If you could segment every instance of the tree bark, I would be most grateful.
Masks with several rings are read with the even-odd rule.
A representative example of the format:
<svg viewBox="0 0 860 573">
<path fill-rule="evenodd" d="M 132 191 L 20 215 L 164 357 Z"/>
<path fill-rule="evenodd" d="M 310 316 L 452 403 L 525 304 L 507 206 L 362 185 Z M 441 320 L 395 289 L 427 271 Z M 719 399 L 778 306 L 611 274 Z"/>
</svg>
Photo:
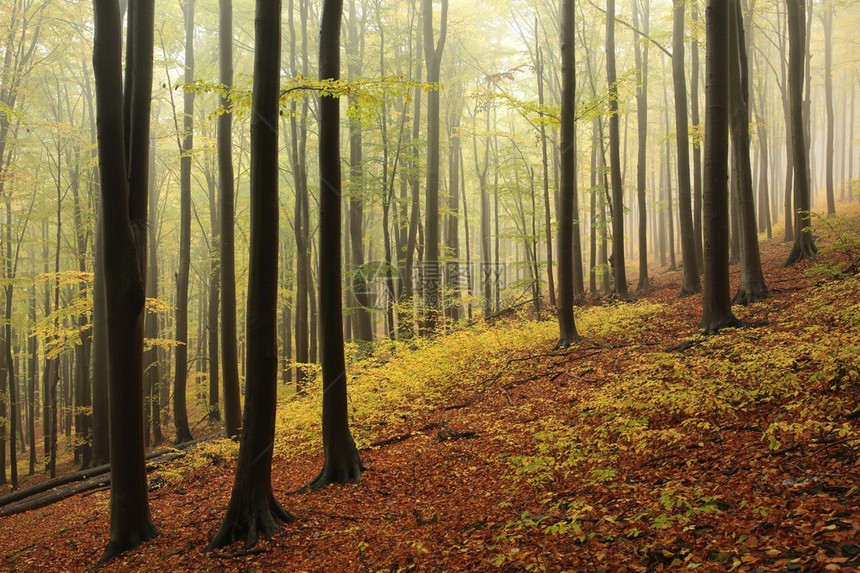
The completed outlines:
<svg viewBox="0 0 860 573">
<path fill-rule="evenodd" d="M 615 282 L 614 288 L 617 295 L 623 300 L 629 300 L 625 261 L 624 242 L 624 201 L 623 184 L 621 171 L 619 114 L 615 48 L 615 0 L 607 0 L 606 33 L 606 55 L 607 81 L 609 85 L 609 111 L 610 162 L 612 194 L 611 212 L 612 216 L 612 254 L 611 261 Z"/>
<path fill-rule="evenodd" d="M 432 333 L 435 329 L 441 303 L 440 296 L 441 279 L 439 261 L 439 168 L 440 146 L 440 93 L 437 88 L 428 92 L 427 131 L 427 161 L 425 199 L 425 248 L 423 269 L 426 312 L 423 328 L 424 333 Z M 441 0 L 440 30 L 438 40 L 434 41 L 433 22 L 433 0 L 422 0 L 424 48 L 428 82 L 435 84 L 440 83 L 440 71 L 442 56 L 447 34 L 447 20 L 448 0 Z"/>
<path fill-rule="evenodd" d="M 575 63 L 575 6 L 573 2 L 563 2 L 561 9 L 561 27 L 560 34 L 562 69 L 560 147 L 561 168 L 558 223 L 559 261 L 559 289 L 558 314 L 560 333 L 557 348 L 565 348 L 579 340 L 573 312 L 574 300 L 573 238 L 575 178 L 575 96 L 576 86 Z"/>
<path fill-rule="evenodd" d="M 323 398 L 322 435 L 325 460 L 321 473 L 309 484 L 312 489 L 320 488 L 332 483 L 358 482 L 364 469 L 349 428 L 347 404 L 347 378 L 343 345 L 341 242 L 341 177 L 339 140 L 340 122 L 339 98 L 330 95 L 320 97 L 319 166 L 321 177 L 320 200 L 320 256 L 326 252 L 325 259 L 320 258 L 319 273 L 319 286 Z M 321 80 L 338 80 L 340 76 L 340 50 L 339 41 L 342 10 L 342 0 L 324 0 L 320 33 L 319 73 Z"/>
<path fill-rule="evenodd" d="M 692 204 L 690 180 L 689 129 L 687 110 L 687 95 L 685 69 L 685 44 L 684 40 L 685 20 L 685 3 L 677 0 L 674 5 L 674 20 L 672 62 L 675 106 L 679 208 L 681 243 L 684 270 L 683 277 L 682 294 L 687 295 L 700 292 L 701 288 L 697 264 L 696 249 L 692 216 Z"/>
<path fill-rule="evenodd" d="M 804 107 L 803 96 L 805 49 L 806 44 L 805 31 L 805 0 L 786 0 L 789 37 L 789 78 L 790 124 L 794 170 L 794 244 L 785 265 L 790 265 L 802 260 L 815 258 L 817 251 L 812 234 L 810 208 L 808 151 L 804 127 Z"/>
<path fill-rule="evenodd" d="M 136 1 L 129 7 L 126 81 L 128 88 L 123 96 L 120 16 L 117 3 L 110 0 L 95 0 L 95 34 L 93 60 L 96 83 L 101 200 L 108 341 L 111 475 L 111 539 L 100 561 L 104 562 L 158 534 L 150 519 L 144 456 L 143 423 L 143 333 L 144 281 L 146 264 L 147 178 L 152 75 L 154 19 L 154 3 L 149 0 Z"/>
<path fill-rule="evenodd" d="M 184 91 L 182 143 L 180 150 L 180 223 L 179 264 L 176 276 L 177 289 L 175 323 L 176 337 L 173 400 L 175 433 L 174 443 L 181 443 L 192 439 L 187 415 L 186 390 L 188 367 L 188 290 L 190 263 L 191 187 L 191 155 L 193 151 L 193 115 L 194 91 Z M 190 84 L 194 79 L 194 0 L 184 0 L 183 7 L 185 30 L 185 83 Z"/>
<path fill-rule="evenodd" d="M 749 126 L 750 118 L 748 98 L 750 93 L 748 75 L 749 69 L 745 45 L 743 17 L 739 0 L 731 0 L 731 22 L 730 39 L 732 43 L 730 54 L 730 79 L 731 91 L 730 106 L 733 162 L 738 184 L 737 191 L 738 235 L 740 251 L 740 283 L 739 288 L 733 299 L 733 304 L 746 304 L 763 300 L 768 294 L 762 270 L 758 241 L 752 174 L 750 162 L 750 139 Z"/>
<path fill-rule="evenodd" d="M 261 535 L 268 537 L 279 531 L 278 520 L 289 521 L 293 519 L 274 498 L 271 480 L 272 446 L 275 436 L 275 420 L 277 403 L 278 347 L 277 329 L 279 220 L 278 179 L 278 138 L 281 5 L 279 0 L 257 0 L 255 21 L 254 82 L 252 95 L 250 189 L 251 203 L 250 252 L 248 282 L 246 396 L 238 462 L 228 509 L 218 531 L 206 548 L 212 550 L 243 539 L 247 546 L 255 544 Z"/>
<path fill-rule="evenodd" d="M 707 46 L 706 63 L 706 114 L 704 195 L 703 193 L 704 268 L 703 316 L 700 325 L 705 332 L 713 332 L 739 324 L 732 313 L 729 294 L 728 237 L 728 141 L 729 115 L 728 111 L 730 86 L 729 63 L 725 55 L 730 53 L 730 4 L 724 0 L 708 0 L 705 13 Z"/>
<path fill-rule="evenodd" d="M 642 42 L 637 40 L 634 47 L 634 53 L 639 83 L 636 96 L 637 108 L 638 143 L 637 166 L 638 237 L 639 261 L 639 279 L 636 291 L 641 291 L 647 287 L 649 282 L 648 267 L 647 232 L 647 207 L 646 196 L 647 184 L 646 180 L 647 158 L 648 107 L 648 65 L 649 45 L 648 41 Z M 640 18 L 639 0 L 633 0 L 633 23 L 636 28 L 641 28 L 645 35 L 649 35 L 650 19 L 650 0 L 644 0 L 643 5 L 641 25 Z"/>
<path fill-rule="evenodd" d="M 826 134 L 826 156 L 825 160 L 826 192 L 827 215 L 835 214 L 834 169 L 834 123 L 832 67 L 833 51 L 832 45 L 834 9 L 831 2 L 824 5 L 821 18 L 823 26 L 824 46 L 824 65 L 827 133 Z"/>
</svg>

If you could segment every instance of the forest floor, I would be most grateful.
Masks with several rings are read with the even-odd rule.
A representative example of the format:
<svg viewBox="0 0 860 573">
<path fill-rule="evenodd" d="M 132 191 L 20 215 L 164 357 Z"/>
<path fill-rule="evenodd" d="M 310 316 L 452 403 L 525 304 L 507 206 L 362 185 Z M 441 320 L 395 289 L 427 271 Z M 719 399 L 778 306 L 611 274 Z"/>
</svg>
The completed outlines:
<svg viewBox="0 0 860 573">
<path fill-rule="evenodd" d="M 701 296 L 679 298 L 680 272 L 658 273 L 650 290 L 635 303 L 595 302 L 576 311 L 582 343 L 556 353 L 557 323 L 519 318 L 451 333 L 434 341 L 381 346 L 372 357 L 355 362 L 350 370 L 352 426 L 367 469 L 360 484 L 291 494 L 314 477 L 321 466 L 318 419 L 319 394 L 283 402 L 279 409 L 273 476 L 276 497 L 297 519 L 276 536 L 249 549 L 239 545 L 204 554 L 224 514 L 233 480 L 236 445 L 226 440 L 205 444 L 150 476 L 152 515 L 161 535 L 108 565 L 106 570 L 288 570 L 292 571 L 475 570 L 624 571 L 686 569 L 709 571 L 857 570 L 860 566 L 860 277 L 837 273 L 860 256 L 858 209 L 838 223 L 818 221 L 820 260 L 782 269 L 791 245 L 774 240 L 761 243 L 770 299 L 735 311 L 748 326 L 705 338 L 697 334 Z M 0 570 L 84 570 L 97 561 L 109 537 L 108 491 L 101 490 L 0 520 Z"/>
</svg>

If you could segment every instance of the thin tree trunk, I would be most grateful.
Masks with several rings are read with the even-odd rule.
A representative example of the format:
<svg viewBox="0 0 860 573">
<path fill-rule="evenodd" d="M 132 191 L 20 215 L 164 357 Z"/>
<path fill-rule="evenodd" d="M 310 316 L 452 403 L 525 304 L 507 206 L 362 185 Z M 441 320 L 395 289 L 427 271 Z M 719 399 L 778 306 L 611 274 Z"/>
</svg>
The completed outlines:
<svg viewBox="0 0 860 573">
<path fill-rule="evenodd" d="M 609 100 L 610 162 L 612 193 L 612 255 L 611 259 L 614 276 L 614 285 L 615 293 L 623 300 L 630 299 L 626 276 L 624 244 L 624 202 L 623 183 L 621 171 L 620 142 L 620 128 L 618 110 L 618 93 L 615 50 L 615 0 L 607 0 L 606 35 L 606 53 L 607 81 L 609 85 Z"/>
<path fill-rule="evenodd" d="M 691 294 L 700 292 L 701 288 L 697 266 L 696 248 L 692 216 L 692 203 L 690 181 L 689 132 L 687 112 L 687 95 L 685 71 L 685 44 L 684 40 L 685 20 L 685 2 L 675 2 L 674 7 L 673 54 L 672 60 L 675 106 L 679 205 L 681 243 L 684 271 L 683 276 L 682 294 Z"/>
<path fill-rule="evenodd" d="M 786 0 L 788 9 L 789 49 L 789 77 L 791 134 L 793 154 L 794 172 L 794 222 L 795 234 L 793 247 L 786 262 L 789 265 L 804 259 L 815 257 L 817 252 L 813 239 L 811 225 L 809 183 L 808 149 L 804 129 L 803 79 L 806 41 L 804 25 L 805 0 Z"/>
<path fill-rule="evenodd" d="M 176 276 L 177 292 L 175 327 L 176 337 L 173 398 L 175 436 L 174 443 L 181 443 L 192 439 L 187 415 L 186 390 L 188 367 L 188 290 L 190 263 L 191 186 L 191 155 L 193 151 L 193 109 L 195 93 L 187 90 L 184 94 L 182 141 L 180 148 L 180 224 L 179 265 Z M 194 79 L 194 0 L 185 0 L 183 4 L 185 31 L 185 83 L 190 84 Z"/>
</svg>

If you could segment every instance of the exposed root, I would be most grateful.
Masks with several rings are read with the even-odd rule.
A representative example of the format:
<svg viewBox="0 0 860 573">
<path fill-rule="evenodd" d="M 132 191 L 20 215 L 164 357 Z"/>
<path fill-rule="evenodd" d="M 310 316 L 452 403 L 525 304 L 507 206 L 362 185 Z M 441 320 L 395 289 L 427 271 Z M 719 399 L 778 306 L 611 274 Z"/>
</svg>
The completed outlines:
<svg viewBox="0 0 860 573">
<path fill-rule="evenodd" d="M 750 303 L 761 302 L 769 296 L 769 292 L 767 288 L 764 284 L 760 285 L 741 285 L 731 302 L 732 306 L 740 304 L 747 307 Z"/>
<path fill-rule="evenodd" d="M 288 523 L 296 520 L 296 517 L 290 514 L 275 500 L 271 493 L 261 502 L 253 503 L 248 500 L 244 503 L 231 505 L 217 533 L 206 547 L 204 551 L 210 551 L 224 547 L 239 541 L 244 541 L 245 547 L 252 547 L 258 542 L 261 535 L 267 539 L 281 531 L 278 521 Z"/>
<path fill-rule="evenodd" d="M 802 240 L 796 241 L 784 265 L 786 267 L 806 259 L 815 260 L 817 257 L 818 250 L 811 238 L 807 240 Z"/>
<path fill-rule="evenodd" d="M 150 523 L 148 523 L 138 531 L 131 532 L 126 535 L 120 540 L 111 540 L 106 547 L 102 556 L 98 561 L 97 566 L 101 566 L 106 564 L 118 556 L 125 552 L 136 548 L 143 542 L 153 539 L 158 535 L 158 530 Z"/>
<path fill-rule="evenodd" d="M 569 348 L 573 346 L 583 339 L 577 335 L 575 336 L 568 336 L 560 338 L 556 345 L 554 349 L 555 351 L 562 350 Z"/>
<path fill-rule="evenodd" d="M 343 484 L 358 483 L 365 468 L 361 460 L 358 452 L 353 444 L 351 451 L 341 451 L 340 455 L 327 456 L 324 466 L 320 473 L 306 488 L 310 490 L 317 490 L 325 487 L 331 484 Z"/>
<path fill-rule="evenodd" d="M 736 318 L 733 314 L 730 314 L 728 318 L 718 323 L 708 324 L 701 324 L 702 333 L 706 335 L 719 333 L 722 330 L 729 328 L 737 328 L 742 326 L 741 321 Z"/>
</svg>

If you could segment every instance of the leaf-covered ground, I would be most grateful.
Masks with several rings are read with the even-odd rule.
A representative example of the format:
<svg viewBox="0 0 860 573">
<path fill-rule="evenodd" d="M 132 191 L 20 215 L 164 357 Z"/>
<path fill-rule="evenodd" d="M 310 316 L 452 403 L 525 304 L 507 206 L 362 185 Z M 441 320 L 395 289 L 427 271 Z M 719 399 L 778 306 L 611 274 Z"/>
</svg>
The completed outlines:
<svg viewBox="0 0 860 573">
<path fill-rule="evenodd" d="M 700 297 L 677 298 L 680 276 L 675 271 L 658 274 L 651 292 L 634 304 L 592 305 L 578 310 L 578 325 L 584 341 L 564 352 L 553 352 L 557 323 L 522 319 L 464 330 L 431 343 L 387 347 L 351 368 L 352 423 L 368 470 L 360 484 L 291 495 L 319 470 L 318 395 L 284 402 L 280 408 L 273 477 L 277 498 L 300 520 L 283 526 L 283 533 L 246 551 L 240 544 L 219 552 L 202 553 L 225 510 L 235 467 L 236 445 L 224 440 L 208 444 L 150 477 L 153 518 L 161 536 L 109 565 L 107 570 L 490 570 L 632 570 L 697 569 L 709 571 L 857 570 L 860 559 L 860 276 L 829 278 L 848 263 L 850 246 L 822 254 L 821 261 L 782 269 L 789 245 L 771 240 L 761 245 L 772 298 L 735 312 L 751 326 L 703 339 L 695 335 L 700 309 Z M 108 537 L 108 493 L 102 490 L 0 521 L 0 569 L 82 570 L 99 558 Z M 684 351 L 667 350 L 689 340 Z M 829 269 L 809 270 L 824 261 Z"/>
</svg>

